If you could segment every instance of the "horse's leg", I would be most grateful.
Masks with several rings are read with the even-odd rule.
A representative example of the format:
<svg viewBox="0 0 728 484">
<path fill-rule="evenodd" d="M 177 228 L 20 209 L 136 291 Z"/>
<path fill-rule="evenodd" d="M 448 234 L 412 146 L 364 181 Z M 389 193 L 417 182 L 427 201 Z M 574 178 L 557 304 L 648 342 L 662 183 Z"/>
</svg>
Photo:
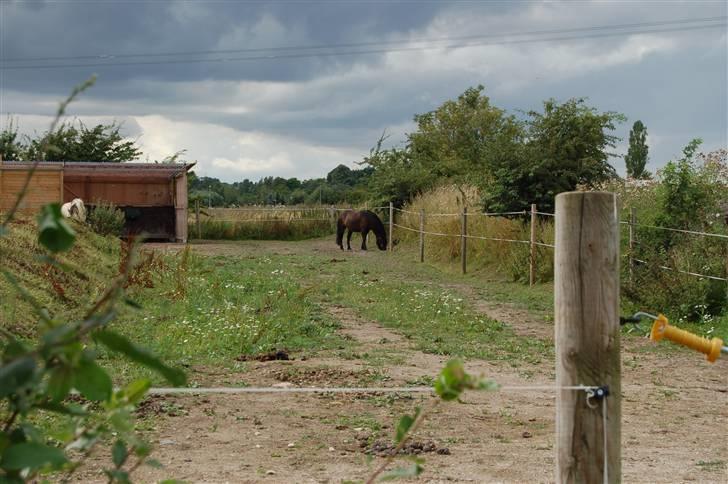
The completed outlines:
<svg viewBox="0 0 728 484">
<path fill-rule="evenodd" d="M 365 251 L 367 250 L 366 241 L 367 243 L 367 238 L 369 230 L 366 229 L 362 231 L 362 244 L 361 249 Z"/>
<path fill-rule="evenodd" d="M 336 241 L 338 245 L 342 251 L 344 250 L 343 243 L 343 238 L 346 228 L 342 221 L 340 219 L 337 223 L 337 232 Z"/>
<path fill-rule="evenodd" d="M 353 233 L 351 229 L 348 229 L 347 236 L 347 250 L 352 250 L 351 247 L 350 243 L 351 239 Z"/>
</svg>

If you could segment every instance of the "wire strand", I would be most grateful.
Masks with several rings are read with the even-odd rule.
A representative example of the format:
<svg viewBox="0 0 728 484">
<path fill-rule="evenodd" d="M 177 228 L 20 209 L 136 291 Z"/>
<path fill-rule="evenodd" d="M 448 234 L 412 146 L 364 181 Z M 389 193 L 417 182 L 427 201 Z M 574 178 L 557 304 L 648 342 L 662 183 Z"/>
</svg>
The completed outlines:
<svg viewBox="0 0 728 484">
<path fill-rule="evenodd" d="M 701 30 L 721 27 L 725 27 L 725 23 L 717 23 L 694 26 L 638 30 L 628 30 L 620 32 L 616 32 L 577 36 L 562 36 L 543 38 L 475 42 L 421 47 L 405 47 L 347 51 L 329 52 L 273 54 L 241 57 L 235 57 L 196 59 L 175 59 L 152 61 L 140 61 L 109 63 L 52 64 L 22 65 L 8 66 L 0 63 L 0 70 L 8 71 L 15 70 L 60 69 L 98 67 L 117 67 L 151 65 L 165 65 L 203 63 L 222 63 L 309 58 L 316 57 L 320 58 L 329 57 L 421 51 L 444 49 L 444 50 L 497 45 L 513 45 L 533 43 L 554 42 L 633 35 Z"/>
<path fill-rule="evenodd" d="M 666 227 L 636 223 L 632 223 L 628 221 L 622 221 L 619 223 L 626 225 L 630 225 L 635 227 L 639 227 L 669 231 L 689 234 L 715 238 L 728 239 L 728 235 L 711 233 L 682 229 L 678 229 Z"/>
<path fill-rule="evenodd" d="M 715 276 L 701 274 L 688 271 L 685 271 L 673 268 L 667 266 L 659 265 L 655 266 L 663 270 L 672 271 L 689 275 L 696 277 L 706 278 L 709 279 L 723 281 L 728 281 L 728 278 L 724 278 Z M 648 262 L 640 259 L 634 258 L 630 259 L 634 261 L 645 265 L 650 266 Z"/>
<path fill-rule="evenodd" d="M 518 32 L 499 33 L 446 37 L 413 39 L 385 40 L 331 44 L 296 45 L 253 48 L 166 52 L 156 53 L 97 54 L 16 58 L 3 59 L 4 62 L 30 62 L 72 60 L 98 60 L 122 58 L 171 57 L 193 55 L 212 55 L 259 52 L 311 50 L 341 48 L 363 47 L 381 45 L 395 45 L 432 42 L 448 42 L 500 37 L 573 33 L 613 29 L 624 29 L 642 27 L 654 27 L 695 23 L 725 21 L 727 16 L 715 16 L 714 17 L 690 18 L 650 22 L 604 25 L 566 29 L 553 29 Z"/>
<path fill-rule="evenodd" d="M 215 387 L 181 388 L 158 387 L 149 389 L 148 393 L 154 395 L 177 394 L 261 394 L 265 393 L 272 394 L 288 393 L 292 394 L 311 393 L 344 393 L 348 394 L 365 393 L 435 393 L 434 388 L 429 386 L 413 386 L 409 387 Z M 497 386 L 495 391 L 559 391 L 563 390 L 570 391 L 594 391 L 600 387 L 580 385 L 572 386 L 539 385 L 532 385 L 528 386 Z"/>
</svg>

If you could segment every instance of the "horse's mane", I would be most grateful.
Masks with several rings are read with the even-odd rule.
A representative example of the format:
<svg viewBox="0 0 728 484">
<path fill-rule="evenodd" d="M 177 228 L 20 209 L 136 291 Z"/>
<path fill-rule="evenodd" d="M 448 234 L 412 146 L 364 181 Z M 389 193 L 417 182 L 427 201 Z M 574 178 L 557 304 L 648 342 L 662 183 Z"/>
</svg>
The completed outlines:
<svg viewBox="0 0 728 484">
<path fill-rule="evenodd" d="M 383 237 L 386 241 L 387 237 L 386 231 L 382 222 L 378 216 L 373 212 L 368 210 L 364 210 L 363 213 L 365 213 L 372 223 L 372 229 L 377 237 Z"/>
</svg>

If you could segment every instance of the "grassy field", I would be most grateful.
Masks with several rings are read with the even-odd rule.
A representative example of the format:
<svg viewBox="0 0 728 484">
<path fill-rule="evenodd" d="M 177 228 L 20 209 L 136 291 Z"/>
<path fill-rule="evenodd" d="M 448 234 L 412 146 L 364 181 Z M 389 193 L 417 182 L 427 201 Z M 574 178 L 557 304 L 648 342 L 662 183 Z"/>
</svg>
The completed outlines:
<svg viewBox="0 0 728 484">
<path fill-rule="evenodd" d="M 148 246 L 127 293 L 143 310 L 124 307 L 111 326 L 188 372 L 190 386 L 267 386 L 278 383 L 307 386 L 429 385 L 449 357 L 463 357 L 467 365 L 506 384 L 546 384 L 553 380 L 552 284 L 525 286 L 478 266 L 466 276 L 442 269 L 439 264 L 416 264 L 416 248 L 405 240 L 394 252 L 340 252 L 330 236 L 322 240 L 202 243 L 184 246 Z M 154 451 L 169 469 L 168 474 L 143 474 L 143 480 L 151 481 L 172 475 L 193 481 L 212 477 L 227 480 L 217 462 L 245 462 L 240 475 L 263 474 L 280 464 L 284 476 L 302 466 L 325 476 L 366 474 L 360 449 L 332 459 L 329 448 L 347 447 L 340 441 L 367 432 L 366 445 L 391 439 L 391 422 L 423 401 L 408 395 L 368 395 L 343 401 L 329 396 L 282 399 L 206 396 L 151 398 L 143 406 L 137 427 L 161 445 Z M 453 460 L 443 460 L 441 469 L 430 463 L 446 456 L 428 457 L 428 470 L 435 473 L 458 467 L 464 478 L 482 473 L 485 465 L 476 456 L 496 452 L 528 470 L 535 455 L 551 455 L 553 430 L 544 407 L 552 400 L 528 396 L 482 396 L 479 404 L 450 407 L 433 415 L 430 438 L 455 450 Z M 639 420 L 639 426 L 625 422 L 627 451 L 641 462 L 649 462 L 650 447 L 635 444 L 647 440 L 651 432 L 639 412 L 654 400 L 668 402 L 676 416 L 700 404 L 713 413 L 709 397 L 718 366 L 705 368 L 700 356 L 667 344 L 644 342 L 643 329 L 624 329 L 623 354 L 627 415 Z M 96 237 L 80 228 L 80 249 L 64 259 L 78 269 L 66 275 L 46 276 L 29 225 L 20 224 L 0 248 L 32 293 L 54 316 L 75 317 L 103 291 L 106 281 L 119 272 L 119 241 Z M 31 338 L 35 329 L 32 313 L 5 282 L 0 282 L 2 324 Z M 161 386 L 167 385 L 155 375 L 99 350 L 102 364 L 111 370 L 118 385 L 144 374 Z M 724 454 L 715 444 L 698 452 L 700 462 L 717 463 L 707 466 L 684 459 L 678 463 L 694 467 L 705 480 L 726 469 Z M 728 337 L 726 317 L 690 327 L 698 333 Z M 293 361 L 250 362 L 250 357 L 274 350 L 285 350 Z M 538 476 L 511 470 L 492 479 L 530 481 Z M 690 446 L 686 436 L 659 442 L 667 448 Z M 680 381 L 662 376 L 674 365 L 682 367 Z M 54 430 L 62 423 L 53 417 L 35 423 Z M 704 390 L 696 397 L 690 387 L 697 380 Z M 632 478 L 645 472 L 640 466 L 627 472 Z M 471 426 L 481 428 L 479 437 L 469 431 Z M 342 462 L 349 466 L 344 470 L 330 466 Z M 196 475 L 187 472 L 202 465 Z"/>
<path fill-rule="evenodd" d="M 337 324 L 324 307 L 341 304 L 409 337 L 421 351 L 436 354 L 509 361 L 515 367 L 523 361 L 534 363 L 553 355 L 550 341 L 518 337 L 510 325 L 488 318 L 474 309 L 473 298 L 484 297 L 495 303 L 514 305 L 551 319 L 552 285 L 543 283 L 532 288 L 507 281 L 481 267 L 464 276 L 443 271 L 436 265 L 412 263 L 416 249 L 405 241 L 392 256 L 338 259 L 313 253 L 285 254 L 268 251 L 246 257 L 225 255 L 203 256 L 187 251 L 146 256 L 127 292 L 144 308 L 140 311 L 124 307 L 113 327 L 144 344 L 170 362 L 187 368 L 204 365 L 235 366 L 237 356 L 262 353 L 281 348 L 303 354 L 329 350 L 348 351 L 348 343 L 335 333 Z M 81 228 L 78 247 L 63 259 L 73 270 L 68 274 L 41 263 L 30 223 L 16 224 L 13 237 L 0 241 L 0 251 L 31 295 L 57 318 L 75 318 L 104 290 L 106 284 L 119 270 L 120 242 L 99 237 Z M 35 325 L 30 306 L 4 281 L 0 283 L 0 315 L 4 326 L 31 337 Z M 722 316 L 700 324 L 681 323 L 698 334 L 728 338 L 728 317 Z M 118 360 L 106 360 L 121 382 L 144 371 Z M 645 334 L 648 324 L 624 330 L 634 334 Z M 643 308 L 657 312 L 659 308 Z"/>
</svg>

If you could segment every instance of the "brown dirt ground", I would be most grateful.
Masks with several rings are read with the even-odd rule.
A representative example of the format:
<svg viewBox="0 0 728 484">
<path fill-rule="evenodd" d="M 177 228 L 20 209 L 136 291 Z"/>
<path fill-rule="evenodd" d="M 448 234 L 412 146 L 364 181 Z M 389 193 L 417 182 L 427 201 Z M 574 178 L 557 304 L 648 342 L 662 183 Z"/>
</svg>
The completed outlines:
<svg viewBox="0 0 728 484">
<path fill-rule="evenodd" d="M 372 444 L 390 439 L 398 417 L 418 405 L 427 407 L 434 399 L 427 395 L 383 394 L 351 395 L 277 394 L 245 395 L 200 395 L 153 397 L 144 409 L 154 426 L 149 436 L 157 445 L 153 455 L 165 466 L 161 470 L 141 468 L 135 478 L 148 483 L 173 476 L 188 482 L 273 482 L 289 483 L 362 481 L 383 457 L 369 459 L 365 451 Z M 623 481 L 645 483 L 670 482 L 728 483 L 728 358 L 712 365 L 692 353 L 672 350 L 667 357 L 641 338 L 623 338 L 622 459 Z M 539 391 L 514 392 L 468 393 L 462 403 L 440 404 L 413 438 L 422 443 L 432 442 L 437 449 L 447 449 L 449 454 L 425 453 L 425 471 L 417 482 L 553 482 L 555 393 Z M 437 375 L 446 359 L 414 350 L 405 337 L 357 315 L 347 307 L 331 306 L 327 310 L 342 323 L 341 334 L 358 342 L 358 353 L 344 359 L 330 354 L 306 360 L 251 362 L 238 375 L 211 368 L 198 368 L 195 376 L 207 386 L 241 380 L 250 385 L 341 386 L 391 386 L 421 384 L 423 377 Z M 317 241 L 294 244 L 269 242 L 207 243 L 195 246 L 196 251 L 209 254 L 249 254 L 261 251 L 285 253 L 308 251 L 341 254 L 331 243 Z M 472 305 L 489 316 L 509 323 L 520 322 L 519 333 L 550 338 L 553 325 L 519 308 L 492 303 L 479 297 Z M 547 362 L 529 380 L 507 364 L 474 360 L 465 362 L 471 372 L 491 376 L 503 385 L 552 385 L 553 369 Z M 84 482 L 105 480 L 93 467 L 77 477 Z M 479 294 L 465 284 L 450 287 L 472 297 Z M 382 357 L 383 365 L 373 365 L 364 355 Z M 354 251 L 346 256 L 378 256 Z M 179 247 L 165 244 L 164 249 L 175 250 Z"/>
</svg>

